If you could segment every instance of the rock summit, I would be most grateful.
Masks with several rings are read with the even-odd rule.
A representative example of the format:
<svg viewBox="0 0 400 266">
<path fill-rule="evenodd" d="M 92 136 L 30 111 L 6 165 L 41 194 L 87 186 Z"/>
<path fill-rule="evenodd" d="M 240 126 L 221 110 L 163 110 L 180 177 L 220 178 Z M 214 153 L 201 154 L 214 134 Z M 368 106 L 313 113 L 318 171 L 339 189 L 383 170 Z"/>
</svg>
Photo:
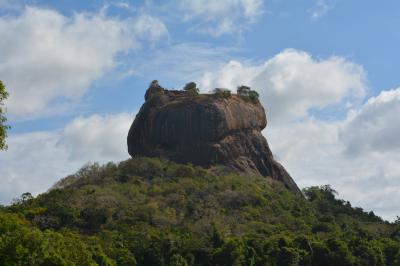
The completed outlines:
<svg viewBox="0 0 400 266">
<path fill-rule="evenodd" d="M 127 139 L 128 151 L 131 156 L 165 157 L 171 160 L 182 163 L 190 163 L 208 168 L 220 165 L 241 173 L 262 175 L 284 183 L 287 188 L 297 194 L 301 194 L 300 190 L 283 166 L 275 160 L 266 140 L 261 132 L 267 125 L 265 110 L 258 100 L 249 96 L 250 88 L 243 86 L 245 91 L 237 94 L 232 94 L 228 91 L 223 89 L 216 89 L 214 94 L 198 94 L 197 89 L 191 90 L 167 90 L 160 86 L 157 81 L 153 81 L 145 95 L 145 101 L 130 128 Z"/>
</svg>

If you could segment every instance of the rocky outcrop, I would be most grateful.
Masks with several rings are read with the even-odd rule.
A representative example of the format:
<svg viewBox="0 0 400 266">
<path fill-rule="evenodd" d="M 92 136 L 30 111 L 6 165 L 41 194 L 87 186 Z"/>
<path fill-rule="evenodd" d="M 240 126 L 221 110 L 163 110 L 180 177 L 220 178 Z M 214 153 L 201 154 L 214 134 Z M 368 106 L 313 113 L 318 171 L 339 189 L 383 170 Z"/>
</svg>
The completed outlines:
<svg viewBox="0 0 400 266">
<path fill-rule="evenodd" d="M 267 123 L 264 107 L 259 103 L 237 95 L 227 96 L 220 96 L 212 94 L 203 94 L 195 95 L 185 91 L 165 90 L 154 81 L 146 92 L 145 101 L 130 128 L 127 141 L 129 154 L 133 156 L 156 156 L 165 157 L 176 162 L 189 163 L 206 167 L 212 167 L 216 165 L 223 165 L 234 170 L 249 174 L 259 174 L 283 182 L 287 188 L 296 193 L 302 194 L 296 184 L 284 168 L 274 159 L 267 142 L 261 132 L 266 127 Z"/>
</svg>

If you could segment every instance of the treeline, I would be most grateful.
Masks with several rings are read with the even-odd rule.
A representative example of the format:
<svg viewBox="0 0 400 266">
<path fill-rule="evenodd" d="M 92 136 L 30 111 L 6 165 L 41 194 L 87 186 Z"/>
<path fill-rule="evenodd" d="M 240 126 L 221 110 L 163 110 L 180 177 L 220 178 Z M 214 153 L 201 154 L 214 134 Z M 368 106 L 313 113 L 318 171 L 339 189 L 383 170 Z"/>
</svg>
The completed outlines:
<svg viewBox="0 0 400 266">
<path fill-rule="evenodd" d="M 221 265 L 400 265 L 400 224 L 385 222 L 373 213 L 352 207 L 350 203 L 336 198 L 335 192 L 330 186 L 312 187 L 304 190 L 305 198 L 301 198 L 286 190 L 283 185 L 265 178 L 228 174 L 224 176 L 217 176 L 201 168 L 153 158 L 136 158 L 116 164 L 111 163 L 101 166 L 97 164 L 87 165 L 75 174 L 62 179 L 49 192 L 34 198 L 29 194 L 24 194 L 11 205 L 0 209 L 0 259 L 3 265 Z"/>
</svg>

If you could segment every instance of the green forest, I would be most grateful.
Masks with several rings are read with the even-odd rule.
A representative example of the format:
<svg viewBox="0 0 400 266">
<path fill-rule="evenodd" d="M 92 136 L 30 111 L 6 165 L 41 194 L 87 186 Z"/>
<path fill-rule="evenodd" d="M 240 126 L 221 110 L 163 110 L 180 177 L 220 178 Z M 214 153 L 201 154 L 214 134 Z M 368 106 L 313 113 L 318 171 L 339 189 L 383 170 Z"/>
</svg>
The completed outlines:
<svg viewBox="0 0 400 266">
<path fill-rule="evenodd" d="M 139 157 L 118 163 L 86 165 L 75 174 L 62 179 L 47 192 L 34 197 L 29 193 L 24 193 L 9 206 L 0 206 L 0 265 L 181 265 L 328 265 L 400 265 L 400 220 L 390 224 L 374 214 L 352 206 L 349 202 L 337 198 L 336 192 L 329 185 L 303 189 L 304 198 L 289 192 L 282 184 L 263 177 L 238 175 L 230 173 L 216 175 L 202 168 L 176 163 L 164 159 Z"/>
</svg>

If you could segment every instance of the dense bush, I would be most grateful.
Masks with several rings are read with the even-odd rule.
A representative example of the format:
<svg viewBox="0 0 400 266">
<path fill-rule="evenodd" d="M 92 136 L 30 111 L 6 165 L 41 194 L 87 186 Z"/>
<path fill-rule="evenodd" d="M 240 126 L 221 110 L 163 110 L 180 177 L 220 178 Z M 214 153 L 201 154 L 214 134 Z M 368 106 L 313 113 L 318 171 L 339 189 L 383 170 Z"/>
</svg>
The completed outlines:
<svg viewBox="0 0 400 266">
<path fill-rule="evenodd" d="M 330 186 L 312 187 L 304 190 L 305 198 L 294 195 L 281 184 L 262 177 L 249 177 L 234 175 L 216 176 L 201 168 L 153 158 L 136 158 L 116 164 L 111 163 L 101 166 L 97 164 L 87 165 L 74 175 L 64 178 L 50 191 L 35 198 L 25 194 L 11 206 L 0 209 L 0 261 L 5 265 L 180 265 L 400 265 L 400 225 L 383 221 L 372 213 L 353 207 L 347 202 L 336 198 L 335 192 Z"/>
<path fill-rule="evenodd" d="M 238 86 L 237 90 L 237 94 L 240 96 L 248 97 L 251 90 L 251 88 L 247 86 L 243 85 L 239 86 Z"/>
<path fill-rule="evenodd" d="M 231 96 L 231 91 L 227 89 L 221 88 L 215 88 L 213 92 L 214 92 L 214 93 L 217 97 L 226 98 L 230 98 Z"/>
<path fill-rule="evenodd" d="M 249 101 L 253 103 L 259 103 L 259 95 L 256 91 L 252 90 L 251 89 L 250 87 L 243 85 L 242 85 L 237 88 L 237 95 L 238 95 L 243 99 Z"/>
<path fill-rule="evenodd" d="M 106 255 L 98 244 L 89 244 L 84 241 L 80 235 L 69 230 L 63 230 L 56 232 L 53 230 L 46 230 L 42 231 L 32 226 L 24 219 L 15 214 L 4 213 L 0 213 L 0 259 L 1 265 L 98 265 L 115 265 L 114 261 Z"/>
<path fill-rule="evenodd" d="M 199 88 L 197 88 L 197 84 L 194 82 L 190 82 L 188 83 L 184 86 L 183 90 L 189 93 L 190 95 L 195 96 L 199 94 Z"/>
</svg>

